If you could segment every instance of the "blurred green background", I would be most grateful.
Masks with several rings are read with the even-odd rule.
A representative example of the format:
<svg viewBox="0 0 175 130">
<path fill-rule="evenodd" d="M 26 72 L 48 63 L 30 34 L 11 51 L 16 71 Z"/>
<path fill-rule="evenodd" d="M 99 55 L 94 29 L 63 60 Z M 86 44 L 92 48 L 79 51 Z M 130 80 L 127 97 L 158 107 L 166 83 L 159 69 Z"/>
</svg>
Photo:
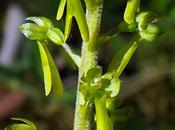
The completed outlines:
<svg viewBox="0 0 175 130">
<path fill-rule="evenodd" d="M 12 122 L 10 120 L 11 117 L 23 117 L 32 121 L 36 124 L 39 130 L 72 130 L 73 124 L 73 119 L 75 103 L 77 76 L 77 69 L 62 48 L 53 45 L 49 46 L 58 68 L 59 69 L 64 86 L 64 94 L 62 97 L 44 96 L 43 81 L 40 59 L 37 46 L 34 42 L 28 40 L 16 29 L 19 25 L 25 22 L 24 19 L 29 16 L 45 16 L 51 19 L 58 28 L 64 29 L 64 21 L 56 21 L 55 18 L 59 1 L 60 0 L 0 0 L 0 84 L 0 129 L 2 129 Z M 121 130 L 175 130 L 175 0 L 142 0 L 141 10 L 151 10 L 157 13 L 161 18 L 160 24 L 164 30 L 164 34 L 156 41 L 151 43 L 146 42 L 141 45 L 132 59 L 121 78 L 123 81 L 123 86 L 119 96 L 122 98 L 127 106 L 131 106 L 135 109 L 128 121 L 124 122 L 118 122 L 116 125 L 116 129 Z M 119 22 L 121 22 L 126 3 L 126 0 L 105 0 L 101 33 L 107 33 L 116 29 Z M 132 34 L 126 33 L 122 33 L 107 43 L 103 45 L 99 53 L 99 64 L 104 66 L 104 71 L 108 67 L 113 55 L 125 45 L 129 40 Z M 71 47 L 78 53 L 80 53 L 81 43 L 81 39 L 75 20 L 72 29 L 71 35 L 68 41 Z"/>
</svg>

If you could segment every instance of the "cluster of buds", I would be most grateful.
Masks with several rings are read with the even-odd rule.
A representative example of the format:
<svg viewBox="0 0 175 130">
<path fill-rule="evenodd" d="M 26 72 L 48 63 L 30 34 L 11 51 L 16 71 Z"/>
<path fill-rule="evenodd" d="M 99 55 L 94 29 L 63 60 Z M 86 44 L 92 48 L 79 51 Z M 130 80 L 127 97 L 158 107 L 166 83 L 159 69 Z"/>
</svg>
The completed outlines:
<svg viewBox="0 0 175 130">
<path fill-rule="evenodd" d="M 136 32 L 140 35 L 141 39 L 148 41 L 153 41 L 162 34 L 162 30 L 161 29 L 157 24 L 157 23 L 159 20 L 156 14 L 152 12 L 140 12 L 140 0 L 128 0 L 124 14 L 124 20 L 126 24 L 124 24 L 125 28 L 122 23 L 122 28 L 128 29 L 126 30 L 130 31 L 138 31 Z"/>
</svg>

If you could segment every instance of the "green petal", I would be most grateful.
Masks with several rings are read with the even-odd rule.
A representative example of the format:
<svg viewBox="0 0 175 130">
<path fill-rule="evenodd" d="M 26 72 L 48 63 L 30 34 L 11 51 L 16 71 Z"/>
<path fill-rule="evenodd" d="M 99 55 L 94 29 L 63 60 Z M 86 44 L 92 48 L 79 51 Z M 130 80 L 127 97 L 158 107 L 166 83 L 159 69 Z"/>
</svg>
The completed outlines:
<svg viewBox="0 0 175 130">
<path fill-rule="evenodd" d="M 51 70 L 49 63 L 48 55 L 46 49 L 45 45 L 39 42 L 38 43 L 39 49 L 41 60 L 43 73 L 44 77 L 45 91 L 45 95 L 48 96 L 51 90 L 52 83 Z"/>
<path fill-rule="evenodd" d="M 26 23 L 22 25 L 19 27 L 19 28 L 22 33 L 29 39 L 32 40 L 36 40 L 41 41 L 46 39 L 47 38 L 46 34 L 47 32 L 47 28 L 43 27 L 33 23 Z"/>
<path fill-rule="evenodd" d="M 60 30 L 57 28 L 49 28 L 47 34 L 48 38 L 54 43 L 58 45 L 59 45 L 63 44 L 64 40 L 63 41 L 64 37 L 61 31 L 62 30 Z"/>
<path fill-rule="evenodd" d="M 72 22 L 73 16 L 67 13 L 66 18 L 66 22 L 64 34 L 64 42 L 68 39 L 71 29 Z"/>
<path fill-rule="evenodd" d="M 128 0 L 126 8 L 124 14 L 124 18 L 125 22 L 129 24 L 134 23 L 135 19 L 135 15 L 138 10 L 139 10 L 140 4 L 140 0 Z"/>
<path fill-rule="evenodd" d="M 66 19 L 65 32 L 64 36 L 65 35 L 64 41 L 66 41 L 68 39 L 71 29 L 72 22 L 72 18 L 75 17 L 76 21 L 77 21 L 78 25 L 83 41 L 86 41 L 86 43 L 89 39 L 89 33 L 88 26 L 86 21 L 85 14 L 83 9 L 82 4 L 80 0 L 61 0 L 58 10 L 57 16 L 57 20 L 60 20 L 63 14 L 66 2 L 67 2 L 67 10 Z"/>
<path fill-rule="evenodd" d="M 42 64 L 44 75 L 45 86 L 45 90 L 46 96 L 48 96 L 51 90 L 52 89 L 55 95 L 62 95 L 63 91 L 63 87 L 61 79 L 59 73 L 52 57 L 48 49 L 46 44 L 44 43 L 39 43 L 38 41 L 38 43 L 40 50 L 40 54 L 42 51 L 43 57 L 41 55 Z M 44 57 L 46 58 L 43 58 Z"/>
<path fill-rule="evenodd" d="M 39 25 L 47 28 L 52 27 L 53 27 L 53 24 L 52 23 L 48 18 L 44 17 L 30 17 L 26 18 L 26 20 L 31 21 Z"/>
<path fill-rule="evenodd" d="M 89 39 L 89 31 L 85 16 L 84 9 L 83 11 L 82 5 L 80 0 L 71 0 L 74 1 L 75 4 L 73 5 L 75 6 L 74 9 L 76 9 L 74 13 L 74 16 L 78 24 L 82 38 L 83 38 L 83 41 L 87 42 Z"/>
<path fill-rule="evenodd" d="M 58 71 L 54 61 L 52 57 L 47 48 L 44 50 L 46 50 L 48 57 L 49 61 L 49 65 L 51 69 L 52 83 L 52 89 L 54 93 L 54 94 L 59 96 L 63 94 L 63 87 L 61 79 Z M 45 47 L 47 47 L 46 44 Z"/>
<path fill-rule="evenodd" d="M 105 88 L 106 91 L 110 92 L 110 97 L 114 97 L 117 96 L 120 90 L 121 82 L 119 79 L 112 79 L 111 81 L 111 85 L 110 83 L 109 87 Z"/>
<path fill-rule="evenodd" d="M 57 18 L 55 19 L 60 20 L 62 18 L 64 11 L 64 10 L 66 3 L 67 0 L 61 0 L 61 1 L 58 8 L 57 14 Z"/>
</svg>

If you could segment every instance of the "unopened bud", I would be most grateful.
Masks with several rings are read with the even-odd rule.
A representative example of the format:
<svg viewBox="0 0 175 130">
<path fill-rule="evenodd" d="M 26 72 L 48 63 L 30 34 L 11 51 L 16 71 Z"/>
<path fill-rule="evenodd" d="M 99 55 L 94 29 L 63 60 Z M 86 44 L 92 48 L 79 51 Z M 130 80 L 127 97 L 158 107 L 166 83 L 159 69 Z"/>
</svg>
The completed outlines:
<svg viewBox="0 0 175 130">
<path fill-rule="evenodd" d="M 64 41 L 64 37 L 62 32 L 60 32 L 62 31 L 57 28 L 51 28 L 49 29 L 48 30 L 47 35 L 50 40 L 54 43 L 58 45 L 61 45 Z"/>
</svg>

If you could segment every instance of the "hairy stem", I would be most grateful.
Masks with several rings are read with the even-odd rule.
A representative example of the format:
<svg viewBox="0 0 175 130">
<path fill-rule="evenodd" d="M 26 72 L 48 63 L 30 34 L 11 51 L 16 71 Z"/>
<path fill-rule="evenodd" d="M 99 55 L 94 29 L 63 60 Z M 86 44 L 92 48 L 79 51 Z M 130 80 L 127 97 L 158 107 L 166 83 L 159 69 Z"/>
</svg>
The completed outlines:
<svg viewBox="0 0 175 130">
<path fill-rule="evenodd" d="M 80 82 L 81 76 L 85 73 L 91 68 L 97 65 L 97 51 L 95 45 L 96 42 L 99 35 L 100 29 L 101 19 L 103 3 L 103 0 L 97 0 L 98 2 L 89 8 L 87 4 L 87 9 L 86 18 L 89 30 L 90 38 L 89 36 L 89 41 L 85 43 L 85 42 L 83 43 L 82 48 L 81 63 L 79 69 L 78 87 L 77 92 L 77 97 L 75 113 L 74 126 L 74 130 L 91 130 L 93 126 L 94 120 L 94 107 L 93 103 L 89 102 L 87 104 L 83 105 L 81 103 L 83 97 L 82 96 L 79 90 L 80 86 Z M 100 1 L 102 2 L 99 2 Z"/>
</svg>

